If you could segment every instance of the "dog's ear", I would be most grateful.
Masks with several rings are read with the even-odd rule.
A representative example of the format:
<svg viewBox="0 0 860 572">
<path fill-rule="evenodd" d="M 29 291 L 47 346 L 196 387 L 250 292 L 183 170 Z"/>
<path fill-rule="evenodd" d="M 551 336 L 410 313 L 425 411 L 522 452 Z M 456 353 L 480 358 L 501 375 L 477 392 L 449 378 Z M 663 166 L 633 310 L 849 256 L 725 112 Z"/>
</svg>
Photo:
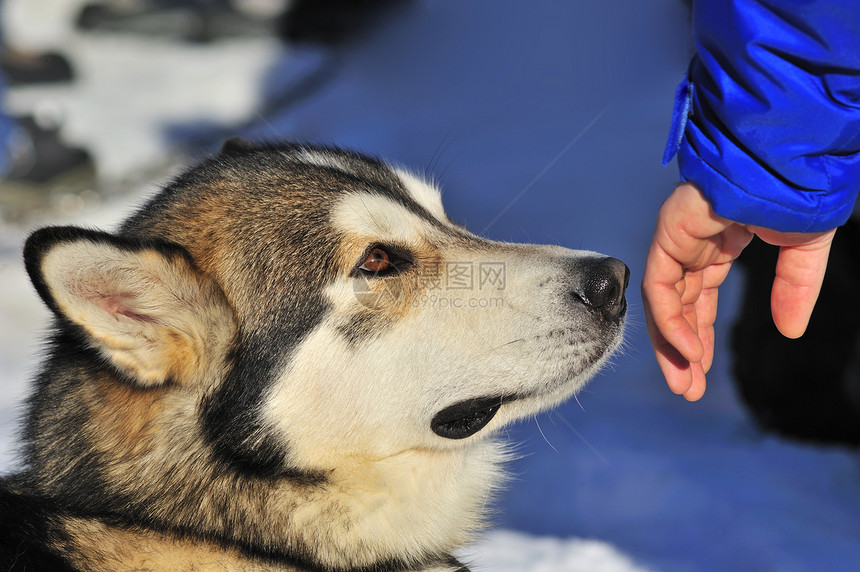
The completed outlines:
<svg viewBox="0 0 860 572">
<path fill-rule="evenodd" d="M 214 281 L 196 268 L 186 250 L 168 243 L 140 242 L 119 238 L 106 233 L 71 227 L 49 227 L 37 231 L 27 240 L 24 251 L 26 269 L 38 292 L 46 303 L 60 318 L 76 325 L 85 332 L 89 342 L 121 372 L 142 386 L 155 386 L 170 380 L 181 384 L 199 374 L 219 352 L 222 356 L 235 333 L 235 318 L 223 293 Z"/>
</svg>

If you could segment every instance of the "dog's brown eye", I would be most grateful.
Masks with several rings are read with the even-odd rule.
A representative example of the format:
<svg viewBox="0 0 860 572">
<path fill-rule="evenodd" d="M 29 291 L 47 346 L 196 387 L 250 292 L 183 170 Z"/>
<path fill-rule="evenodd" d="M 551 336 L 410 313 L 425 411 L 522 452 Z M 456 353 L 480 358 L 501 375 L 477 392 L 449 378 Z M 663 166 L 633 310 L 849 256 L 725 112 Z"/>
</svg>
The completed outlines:
<svg viewBox="0 0 860 572">
<path fill-rule="evenodd" d="M 407 270 L 413 266 L 413 259 L 411 254 L 407 249 L 392 245 L 374 245 L 369 247 L 360 264 L 355 267 L 352 275 L 357 276 L 361 275 L 374 278 L 381 278 L 400 273 Z"/>
<path fill-rule="evenodd" d="M 374 273 L 386 272 L 391 267 L 391 262 L 389 254 L 381 248 L 373 248 L 370 252 L 360 267 L 361 270 Z"/>
</svg>

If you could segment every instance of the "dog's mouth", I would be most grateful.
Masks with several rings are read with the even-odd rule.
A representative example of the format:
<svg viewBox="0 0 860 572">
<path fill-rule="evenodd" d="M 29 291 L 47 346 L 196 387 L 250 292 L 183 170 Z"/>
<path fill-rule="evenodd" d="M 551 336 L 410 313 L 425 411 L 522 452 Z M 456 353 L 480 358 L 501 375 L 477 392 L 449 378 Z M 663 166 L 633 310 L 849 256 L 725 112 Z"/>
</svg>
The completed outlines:
<svg viewBox="0 0 860 572">
<path fill-rule="evenodd" d="M 454 404 L 443 409 L 434 416 L 431 422 L 431 429 L 439 436 L 449 439 L 462 439 L 472 436 L 481 430 L 492 420 L 503 404 L 514 399 L 514 396 L 496 396 L 465 400 Z"/>
</svg>

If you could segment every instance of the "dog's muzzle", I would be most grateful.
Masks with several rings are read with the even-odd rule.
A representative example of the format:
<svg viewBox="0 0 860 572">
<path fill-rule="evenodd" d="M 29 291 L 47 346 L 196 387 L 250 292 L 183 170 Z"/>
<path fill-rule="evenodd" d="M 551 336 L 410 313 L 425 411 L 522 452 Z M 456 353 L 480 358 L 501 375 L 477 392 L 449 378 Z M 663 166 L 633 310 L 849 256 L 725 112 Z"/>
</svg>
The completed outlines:
<svg viewBox="0 0 860 572">
<path fill-rule="evenodd" d="M 629 269 L 622 261 L 610 257 L 604 257 L 584 262 L 580 258 L 570 273 L 576 276 L 573 287 L 568 291 L 575 303 L 583 305 L 590 311 L 594 313 L 599 321 L 611 327 L 620 322 L 626 312 L 627 306 L 625 291 L 629 283 Z M 444 408 L 435 415 L 431 421 L 431 430 L 439 436 L 448 439 L 464 439 L 476 434 L 490 423 L 503 404 L 525 397 L 527 395 L 504 395 L 501 396 L 482 397 L 464 400 Z"/>
</svg>

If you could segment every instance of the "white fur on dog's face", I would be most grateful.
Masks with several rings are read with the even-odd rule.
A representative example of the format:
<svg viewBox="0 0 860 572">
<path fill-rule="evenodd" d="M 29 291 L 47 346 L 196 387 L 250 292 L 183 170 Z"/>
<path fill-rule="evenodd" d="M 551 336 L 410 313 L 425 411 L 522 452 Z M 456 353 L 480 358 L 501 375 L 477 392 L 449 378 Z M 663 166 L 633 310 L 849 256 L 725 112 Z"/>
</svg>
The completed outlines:
<svg viewBox="0 0 860 572">
<path fill-rule="evenodd" d="M 344 194 L 331 212 L 331 223 L 342 238 L 337 258 L 342 261 L 337 278 L 324 292 L 333 309 L 289 358 L 264 405 L 264 419 L 289 442 L 293 463 L 325 470 L 347 455 L 381 459 L 414 448 L 452 448 L 487 435 L 505 424 L 558 404 L 582 387 L 622 340 L 623 323 L 603 321 L 573 298 L 577 266 L 602 255 L 556 247 L 493 242 L 476 237 L 446 218 L 438 190 L 414 177 L 397 170 L 404 187 L 425 212 L 418 212 L 383 194 L 360 192 Z M 497 397 L 504 404 L 486 427 L 466 439 L 446 439 L 430 430 L 435 414 L 460 401 Z M 403 270 L 385 277 L 366 277 L 354 270 L 374 245 L 393 247 L 409 256 Z"/>
</svg>

